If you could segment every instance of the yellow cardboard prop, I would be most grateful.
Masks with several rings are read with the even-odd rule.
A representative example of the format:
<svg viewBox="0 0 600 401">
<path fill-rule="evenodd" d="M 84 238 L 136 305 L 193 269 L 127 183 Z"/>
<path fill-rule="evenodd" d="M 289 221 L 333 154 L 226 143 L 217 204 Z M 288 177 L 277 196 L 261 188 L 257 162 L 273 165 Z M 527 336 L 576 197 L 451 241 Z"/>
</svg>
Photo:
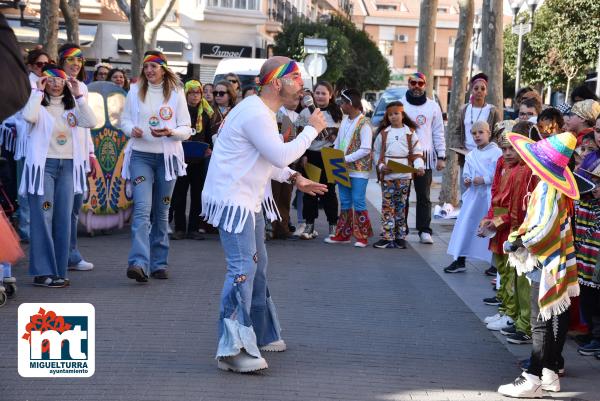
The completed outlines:
<svg viewBox="0 0 600 401">
<path fill-rule="evenodd" d="M 320 180 L 322 169 L 310 163 L 307 163 L 304 168 L 306 174 L 309 179 L 315 182 L 319 182 Z"/>
<path fill-rule="evenodd" d="M 344 158 L 344 153 L 342 150 L 329 148 L 323 148 L 321 151 L 328 183 L 338 183 L 341 185 L 349 188 L 351 185 L 349 177 Z"/>
<path fill-rule="evenodd" d="M 392 170 L 392 173 L 414 173 L 418 172 L 418 170 L 405 164 L 399 163 L 393 160 L 388 160 L 387 165 L 388 168 Z"/>
</svg>

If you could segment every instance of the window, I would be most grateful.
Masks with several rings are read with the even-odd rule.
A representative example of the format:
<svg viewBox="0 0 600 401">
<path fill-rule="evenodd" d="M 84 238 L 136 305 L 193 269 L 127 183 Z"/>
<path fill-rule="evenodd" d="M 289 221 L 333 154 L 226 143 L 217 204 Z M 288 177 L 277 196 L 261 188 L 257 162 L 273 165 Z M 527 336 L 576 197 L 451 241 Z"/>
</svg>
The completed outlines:
<svg viewBox="0 0 600 401">
<path fill-rule="evenodd" d="M 390 56 L 392 55 L 393 47 L 393 41 L 385 40 L 379 40 L 378 47 L 381 53 L 385 56 Z"/>
<path fill-rule="evenodd" d="M 397 10 L 397 6 L 392 4 L 377 4 L 376 6 L 377 10 L 382 11 L 393 11 Z"/>
<path fill-rule="evenodd" d="M 208 0 L 208 6 L 211 7 L 229 8 L 233 9 L 248 10 L 258 10 L 259 5 L 258 0 Z"/>
<path fill-rule="evenodd" d="M 449 12 L 450 11 L 448 6 L 438 6 L 437 9 L 437 13 L 448 14 Z"/>
</svg>

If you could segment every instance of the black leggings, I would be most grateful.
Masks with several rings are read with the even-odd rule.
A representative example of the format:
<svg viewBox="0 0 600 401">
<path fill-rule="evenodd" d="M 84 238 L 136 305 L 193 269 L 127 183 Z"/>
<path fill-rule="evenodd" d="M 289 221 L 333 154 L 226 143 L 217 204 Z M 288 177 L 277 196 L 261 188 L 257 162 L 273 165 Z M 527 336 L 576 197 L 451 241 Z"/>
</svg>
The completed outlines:
<svg viewBox="0 0 600 401">
<path fill-rule="evenodd" d="M 321 168 L 321 176 L 319 182 L 323 184 L 327 184 L 328 192 L 321 196 L 314 196 L 306 194 L 303 195 L 303 207 L 302 214 L 307 224 L 314 224 L 314 222 L 318 216 L 319 200 L 323 201 L 324 210 L 329 224 L 333 225 L 337 224 L 338 214 L 338 200 L 337 198 L 335 184 L 327 183 L 327 180 L 323 163 L 320 151 L 315 151 L 307 150 L 306 155 L 309 163 Z"/>
</svg>

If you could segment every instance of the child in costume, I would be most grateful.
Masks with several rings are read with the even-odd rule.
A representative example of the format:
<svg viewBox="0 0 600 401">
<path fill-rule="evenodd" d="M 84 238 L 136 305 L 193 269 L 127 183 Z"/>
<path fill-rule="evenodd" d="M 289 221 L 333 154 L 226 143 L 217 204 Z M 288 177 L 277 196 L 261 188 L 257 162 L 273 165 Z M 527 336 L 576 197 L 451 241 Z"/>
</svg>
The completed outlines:
<svg viewBox="0 0 600 401">
<path fill-rule="evenodd" d="M 422 176 L 424 172 L 424 166 L 423 153 L 416 134 L 417 126 L 404 111 L 404 105 L 399 101 L 393 101 L 386 106 L 386 111 L 373 146 L 375 166 L 381 183 L 382 195 L 381 221 L 382 225 L 381 239 L 372 246 L 376 248 L 406 248 L 405 238 L 407 233 L 407 226 L 405 214 L 412 177 L 411 173 L 393 173 L 386 163 L 390 160 L 407 165 L 411 165 L 418 170 L 417 175 Z"/>
<path fill-rule="evenodd" d="M 596 150 L 585 158 L 581 167 L 577 172 L 593 181 L 596 186 L 590 193 L 583 195 L 575 205 L 575 242 L 578 276 L 580 287 L 580 294 L 579 303 L 583 318 L 589 329 L 591 340 L 586 344 L 581 345 L 578 349 L 578 353 L 585 356 L 596 355 L 600 360 L 600 151 Z M 600 138 L 600 134 L 596 135 Z"/>
<path fill-rule="evenodd" d="M 569 321 L 570 298 L 579 295 L 573 233 L 571 227 L 572 201 L 579 199 L 579 191 L 573 175 L 567 166 L 578 141 L 572 133 L 565 132 L 537 142 L 516 133 L 508 133 L 508 139 L 524 161 L 540 179 L 528 202 L 527 213 L 524 221 L 517 231 L 511 233 L 503 248 L 509 255 L 509 264 L 516 267 L 517 274 L 527 274 L 531 282 L 531 320 L 533 344 L 529 367 L 513 382 L 499 387 L 498 392 L 504 395 L 519 398 L 541 398 L 544 391 L 561 391 L 558 373 Z"/>
<path fill-rule="evenodd" d="M 486 121 L 478 121 L 473 124 L 471 133 L 476 146 L 466 157 L 463 175 L 464 184 L 467 189 L 462 196 L 462 206 L 449 243 L 447 253 L 454 257 L 454 261 L 443 270 L 447 273 L 456 273 L 466 271 L 465 261 L 467 257 L 483 260 L 489 263 L 491 259 L 491 254 L 488 249 L 488 240 L 477 236 L 479 224 L 486 214 L 490 205 L 491 197 L 491 186 L 498 158 L 503 154 L 499 147 L 494 142 L 490 143 L 491 134 L 489 126 Z"/>
</svg>

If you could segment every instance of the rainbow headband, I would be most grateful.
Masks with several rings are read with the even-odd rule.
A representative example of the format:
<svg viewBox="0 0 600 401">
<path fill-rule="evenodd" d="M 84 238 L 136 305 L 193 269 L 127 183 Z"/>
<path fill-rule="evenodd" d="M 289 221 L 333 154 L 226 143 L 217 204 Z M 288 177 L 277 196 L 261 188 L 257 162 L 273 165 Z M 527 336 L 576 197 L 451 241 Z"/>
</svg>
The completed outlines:
<svg viewBox="0 0 600 401">
<path fill-rule="evenodd" d="M 416 79 L 420 79 L 426 82 L 426 78 L 424 74 L 420 72 L 415 72 L 417 73 L 409 74 L 409 79 L 412 78 Z"/>
<path fill-rule="evenodd" d="M 67 74 L 62 69 L 54 68 L 49 68 L 51 69 L 44 70 L 42 74 L 43 76 L 52 77 L 56 77 L 61 78 L 65 80 L 67 80 Z"/>
<path fill-rule="evenodd" d="M 65 59 L 70 57 L 74 57 L 83 58 L 83 54 L 81 50 L 81 49 L 74 47 L 63 50 L 63 52 L 61 52 L 60 57 L 61 59 Z"/>
<path fill-rule="evenodd" d="M 300 71 L 298 64 L 293 60 L 289 62 L 278 67 L 274 69 L 266 75 L 260 80 L 260 87 L 270 84 L 274 79 L 280 78 L 291 73 Z"/>
<path fill-rule="evenodd" d="M 167 60 L 159 56 L 153 54 L 149 54 L 144 58 L 143 63 L 152 62 L 160 65 L 164 67 L 168 66 L 167 65 Z"/>
</svg>

